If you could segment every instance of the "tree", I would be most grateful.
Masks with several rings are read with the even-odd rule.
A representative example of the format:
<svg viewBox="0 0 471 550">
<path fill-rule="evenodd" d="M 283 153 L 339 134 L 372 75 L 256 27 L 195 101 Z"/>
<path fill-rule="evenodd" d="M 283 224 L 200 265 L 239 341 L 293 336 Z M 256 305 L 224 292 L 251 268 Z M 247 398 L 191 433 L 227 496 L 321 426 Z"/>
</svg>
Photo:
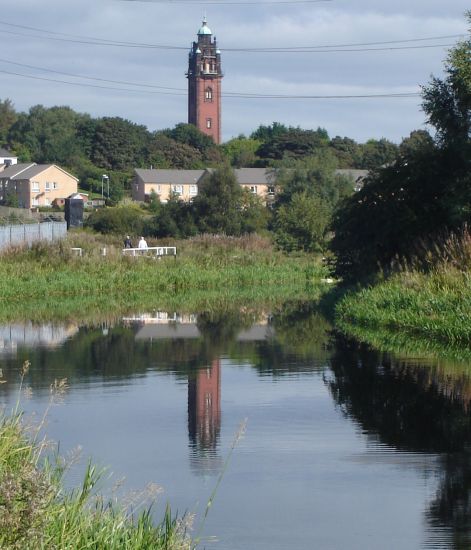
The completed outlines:
<svg viewBox="0 0 471 550">
<path fill-rule="evenodd" d="M 243 230 L 243 220 L 242 211 L 243 191 L 237 180 L 233 171 L 229 166 L 225 165 L 206 176 L 201 183 L 198 195 L 194 198 L 193 205 L 196 219 L 201 232 L 218 233 L 224 233 L 230 235 L 240 235 Z"/>
<path fill-rule="evenodd" d="M 361 167 L 368 170 L 379 168 L 394 161 L 397 153 L 397 145 L 390 141 L 382 137 L 380 140 L 372 139 L 368 140 L 365 144 L 361 145 Z"/>
<path fill-rule="evenodd" d="M 328 145 L 329 138 L 326 130 L 321 128 L 315 130 L 303 130 L 299 128 L 289 128 L 286 132 L 275 135 L 260 146 L 256 152 L 259 157 L 269 160 L 280 160 L 286 158 L 300 159 L 314 154 Z"/>
<path fill-rule="evenodd" d="M 12 125 L 16 122 L 17 114 L 12 101 L 8 98 L 4 100 L 0 100 L 0 146 L 7 143 L 7 139 L 8 133 Z"/>
<path fill-rule="evenodd" d="M 134 167 L 143 165 L 145 161 L 145 152 L 147 148 L 150 135 L 145 126 L 135 124 L 127 120 L 117 117 L 112 118 L 104 117 L 97 122 L 93 142 L 92 160 L 95 164 L 108 170 L 110 169 L 122 171 Z"/>
<path fill-rule="evenodd" d="M 342 198 L 353 193 L 353 182 L 347 178 L 335 175 L 336 159 L 330 151 L 326 151 L 303 161 L 297 161 L 293 167 L 281 170 L 277 178 L 277 184 L 280 190 L 274 205 L 274 216 L 273 227 L 277 244 L 286 251 L 299 250 L 312 251 L 324 249 L 326 245 L 327 229 L 337 204 Z"/>
<path fill-rule="evenodd" d="M 281 123 L 277 122 L 273 122 L 272 124 L 267 126 L 261 124 L 258 129 L 251 134 L 250 138 L 263 142 L 265 142 L 288 132 L 288 127 Z"/>
<path fill-rule="evenodd" d="M 261 141 L 255 139 L 247 138 L 242 135 L 234 138 L 222 145 L 222 149 L 224 154 L 231 165 L 237 168 L 246 167 L 254 167 L 259 159 L 256 154 L 257 149 L 261 146 Z"/>
<path fill-rule="evenodd" d="M 337 272 L 344 277 L 360 277 L 373 273 L 379 268 L 387 270 L 396 257 L 421 259 L 419 245 L 447 232 L 459 229 L 463 224 L 471 222 L 471 175 L 469 169 L 471 161 L 471 42 L 469 38 L 451 49 L 446 61 L 443 79 L 433 77 L 430 83 L 423 87 L 423 105 L 428 121 L 437 131 L 435 144 L 426 132 L 414 132 L 401 145 L 395 161 L 388 166 L 373 173 L 359 193 L 347 200 L 337 212 L 333 225 L 335 235 L 331 247 L 338 257 Z"/>
<path fill-rule="evenodd" d="M 361 147 L 354 139 L 346 137 L 335 136 L 330 142 L 329 145 L 337 159 L 339 168 L 362 168 Z"/>
<path fill-rule="evenodd" d="M 204 168 L 203 158 L 201 152 L 193 146 L 179 142 L 169 137 L 160 131 L 152 135 L 147 148 L 147 163 L 153 167 L 162 169 L 167 168 L 192 169 Z"/>
<path fill-rule="evenodd" d="M 86 227 L 91 227 L 95 230 L 104 234 L 131 235 L 138 235 L 142 234 L 143 226 L 143 221 L 142 212 L 135 205 L 130 206 L 124 206 L 99 209 L 93 212 L 85 222 Z"/>
<path fill-rule="evenodd" d="M 19 143 L 26 147 L 30 154 L 24 156 L 29 156 L 37 163 L 56 163 L 68 166 L 71 158 L 75 156 L 85 156 L 85 152 L 81 148 L 81 144 L 77 137 L 77 129 L 81 116 L 68 107 L 58 107 L 46 108 L 40 105 L 36 105 L 30 109 L 28 113 L 21 113 L 8 132 L 8 142 L 13 143 Z"/>
<path fill-rule="evenodd" d="M 326 233 L 330 220 L 330 210 L 326 202 L 319 198 L 311 195 L 306 192 L 294 193 L 289 203 L 281 205 L 275 212 L 274 221 L 275 240 L 278 246 L 286 251 L 303 250 L 308 252 L 319 251 L 325 249 Z"/>
</svg>

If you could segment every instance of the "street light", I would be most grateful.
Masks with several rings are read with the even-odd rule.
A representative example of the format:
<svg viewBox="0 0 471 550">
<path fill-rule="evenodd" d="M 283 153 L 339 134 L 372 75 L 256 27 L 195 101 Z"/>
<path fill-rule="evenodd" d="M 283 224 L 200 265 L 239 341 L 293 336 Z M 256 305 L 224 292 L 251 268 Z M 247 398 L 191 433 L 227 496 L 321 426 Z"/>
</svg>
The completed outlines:
<svg viewBox="0 0 471 550">
<path fill-rule="evenodd" d="M 109 176 L 105 174 L 103 174 L 102 177 L 102 190 L 101 195 L 103 200 L 104 196 L 104 182 L 106 179 L 107 185 L 107 196 L 109 200 Z"/>
</svg>

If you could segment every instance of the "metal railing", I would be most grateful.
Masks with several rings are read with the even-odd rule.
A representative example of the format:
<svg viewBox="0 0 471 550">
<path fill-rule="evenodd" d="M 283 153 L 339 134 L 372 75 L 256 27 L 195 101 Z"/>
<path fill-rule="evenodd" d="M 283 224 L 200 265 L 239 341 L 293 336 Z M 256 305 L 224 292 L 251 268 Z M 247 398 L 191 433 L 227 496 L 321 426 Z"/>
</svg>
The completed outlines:
<svg viewBox="0 0 471 550">
<path fill-rule="evenodd" d="M 175 247 L 168 247 L 156 246 L 158 247 L 136 248 L 126 248 L 122 249 L 123 255 L 137 256 L 154 256 L 158 257 L 167 256 L 174 256 L 176 259 L 177 252 Z"/>
</svg>

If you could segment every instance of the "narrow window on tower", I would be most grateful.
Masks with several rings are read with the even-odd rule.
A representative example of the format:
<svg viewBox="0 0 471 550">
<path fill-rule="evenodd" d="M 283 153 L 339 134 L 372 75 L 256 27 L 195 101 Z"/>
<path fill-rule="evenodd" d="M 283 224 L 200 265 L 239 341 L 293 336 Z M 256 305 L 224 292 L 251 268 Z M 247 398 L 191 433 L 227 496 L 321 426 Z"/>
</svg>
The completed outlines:
<svg viewBox="0 0 471 550">
<path fill-rule="evenodd" d="M 209 130 L 212 126 L 212 120 L 211 118 L 207 118 L 206 121 L 206 126 Z"/>
<path fill-rule="evenodd" d="M 213 98 L 213 92 L 211 87 L 207 87 L 205 91 L 205 101 L 210 102 L 212 102 Z"/>
</svg>

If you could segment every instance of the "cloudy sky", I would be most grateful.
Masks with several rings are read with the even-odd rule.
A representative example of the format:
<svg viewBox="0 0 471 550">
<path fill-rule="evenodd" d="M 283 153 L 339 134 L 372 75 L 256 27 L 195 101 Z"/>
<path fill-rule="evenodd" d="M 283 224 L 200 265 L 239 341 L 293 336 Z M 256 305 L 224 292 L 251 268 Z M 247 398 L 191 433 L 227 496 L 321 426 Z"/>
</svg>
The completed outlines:
<svg viewBox="0 0 471 550">
<path fill-rule="evenodd" d="M 260 125 L 277 121 L 304 128 L 325 127 L 330 136 L 348 136 L 360 141 L 384 137 L 398 142 L 414 129 L 424 128 L 424 116 L 420 109 L 420 97 L 302 98 L 292 96 L 365 96 L 417 93 L 432 75 L 441 75 L 447 49 L 467 32 L 468 25 L 464 15 L 470 0 L 355 0 L 304 1 L 256 0 L 185 1 L 173 0 L 140 1 L 113 0 L 14 0 L 0 14 L 0 99 L 10 98 L 21 112 L 34 105 L 68 105 L 76 110 L 98 116 L 119 116 L 147 125 L 152 131 L 187 121 L 186 70 L 189 48 L 204 15 L 220 46 L 224 71 L 223 90 L 227 93 L 256 94 L 260 97 L 223 96 L 223 140 L 242 134 L 248 134 Z M 284 51 L 252 51 L 258 48 L 277 48 Z M 292 51 L 297 47 L 310 47 L 312 51 Z M 284 95 L 288 98 L 268 98 L 263 95 Z"/>
</svg>

